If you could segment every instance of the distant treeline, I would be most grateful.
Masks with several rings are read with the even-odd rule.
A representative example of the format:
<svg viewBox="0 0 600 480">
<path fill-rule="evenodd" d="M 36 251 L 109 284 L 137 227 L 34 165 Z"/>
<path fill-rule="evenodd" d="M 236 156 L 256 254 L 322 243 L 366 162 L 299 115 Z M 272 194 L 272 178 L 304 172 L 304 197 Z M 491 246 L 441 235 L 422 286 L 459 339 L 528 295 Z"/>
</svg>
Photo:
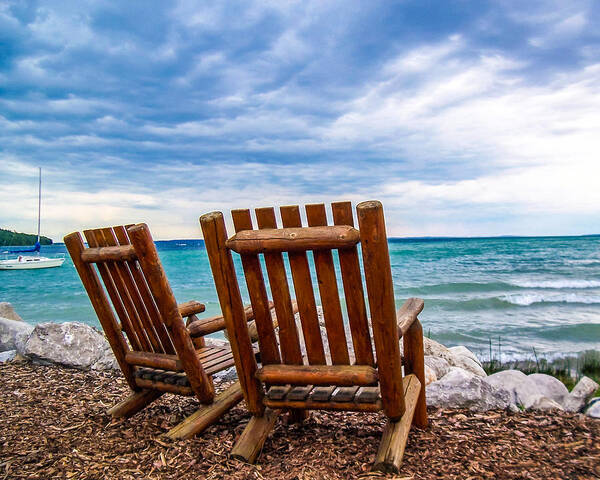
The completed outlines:
<svg viewBox="0 0 600 480">
<path fill-rule="evenodd" d="M 31 234 L 20 233 L 0 228 L 0 246 L 23 246 L 34 245 L 37 240 L 37 235 Z M 53 243 L 51 238 L 40 236 L 40 245 L 50 245 Z"/>
</svg>

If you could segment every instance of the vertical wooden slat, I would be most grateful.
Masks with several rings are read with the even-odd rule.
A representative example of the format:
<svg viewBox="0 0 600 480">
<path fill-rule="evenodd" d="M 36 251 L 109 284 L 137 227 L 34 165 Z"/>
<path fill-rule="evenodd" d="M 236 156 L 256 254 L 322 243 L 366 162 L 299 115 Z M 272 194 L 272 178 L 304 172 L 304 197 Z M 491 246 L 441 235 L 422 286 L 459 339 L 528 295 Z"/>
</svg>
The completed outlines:
<svg viewBox="0 0 600 480">
<path fill-rule="evenodd" d="M 308 261 L 306 252 L 288 252 L 289 259 L 294 286 L 308 359 L 310 364 L 321 365 L 326 363 L 325 355 L 318 318 L 314 293 Z M 283 206 L 280 208 L 282 219 L 283 227 L 302 227 L 299 206 Z"/>
<path fill-rule="evenodd" d="M 315 250 L 313 252 L 321 300 L 324 314 L 329 346 L 333 364 L 349 364 L 349 357 L 345 334 L 333 259 L 331 250 Z M 305 207 L 309 226 L 327 226 L 326 212 L 324 204 L 310 204 Z"/>
<path fill-rule="evenodd" d="M 248 409 L 253 415 L 262 416 L 265 408 L 262 402 L 264 392 L 261 384 L 255 377 L 257 365 L 248 331 L 246 317 L 231 253 L 225 246 L 227 235 L 222 212 L 212 212 L 201 217 L 200 221 L 206 248 L 223 315 L 229 335 L 229 339 L 236 366 L 237 373 Z"/>
<path fill-rule="evenodd" d="M 85 248 L 81 236 L 78 232 L 67 235 L 64 239 L 65 245 L 71 257 L 75 267 L 114 353 L 118 363 L 130 388 L 135 391 L 139 390 L 135 382 L 134 372 L 133 367 L 125 361 L 125 356 L 129 349 L 121 331 L 99 279 L 91 264 L 86 264 L 81 261 L 81 254 Z"/>
<path fill-rule="evenodd" d="M 274 304 L 279 326 L 279 334 L 282 358 L 284 363 L 289 364 L 302 364 L 303 362 L 298 335 L 295 322 L 294 315 L 282 253 L 264 253 L 265 262 Z M 258 208 L 255 210 L 259 229 L 277 228 L 275 213 L 272 207 Z"/>
<path fill-rule="evenodd" d="M 123 300 L 120 295 L 120 289 L 117 283 L 118 279 L 118 274 L 111 269 L 108 262 L 101 262 L 96 265 L 115 310 L 121 322 L 122 327 L 126 334 L 133 349 L 139 351 L 146 350 L 146 342 L 139 335 L 138 330 L 130 317 L 127 309 L 125 308 Z M 84 235 L 90 248 L 92 248 L 100 246 L 94 230 L 85 230 Z"/>
<path fill-rule="evenodd" d="M 357 208 L 362 250 L 363 261 L 374 339 L 376 351 L 382 401 L 385 413 L 391 420 L 398 420 L 403 414 L 405 410 L 405 404 L 402 379 L 398 329 L 396 321 L 395 303 L 383 208 L 380 202 L 376 201 L 361 202 Z"/>
<path fill-rule="evenodd" d="M 368 325 L 368 321 L 357 247 L 355 246 L 350 248 L 338 250 L 341 272 L 348 315 L 355 355 L 356 364 L 363 365 L 375 365 L 372 347 Z M 336 202 L 331 205 L 335 225 L 347 225 L 354 226 L 351 202 Z"/>
<path fill-rule="evenodd" d="M 192 389 L 201 403 L 210 404 L 214 398 L 214 387 L 211 379 L 204 370 L 197 355 L 193 344 L 184 322 L 179 312 L 179 308 L 164 271 L 148 228 L 144 223 L 129 228 L 128 233 L 135 250 L 139 262 L 160 312 L 163 320 L 168 329 L 176 350 Z"/>
<path fill-rule="evenodd" d="M 152 296 L 143 273 L 136 262 L 130 260 L 127 264 L 141 298 L 143 307 L 151 322 L 160 340 L 161 346 L 164 353 L 171 354 L 175 354 L 174 346 L 168 332 L 161 318 L 160 313 Z M 113 230 L 119 244 L 124 245 L 131 244 L 127 234 L 125 226 L 115 226 Z"/>
<path fill-rule="evenodd" d="M 152 347 L 152 350 L 157 353 L 166 353 L 162 347 L 159 337 L 155 330 L 152 322 L 140 294 L 128 265 L 126 261 L 115 261 L 113 264 L 115 268 L 120 274 L 123 286 L 125 290 L 124 295 L 130 299 L 132 307 L 137 320 L 143 329 Z M 103 244 L 110 246 L 118 246 L 118 241 L 115 233 L 111 227 L 99 229 L 97 234 L 103 236 Z"/>
<path fill-rule="evenodd" d="M 261 354 L 261 361 L 264 365 L 281 363 L 281 360 L 268 299 L 267 291 L 265 286 L 263 274 L 258 255 L 241 255 L 241 259 L 247 286 L 254 315 L 258 334 L 259 346 Z M 252 221 L 250 211 L 246 209 L 232 210 L 232 216 L 234 225 L 236 232 L 253 229 Z"/>
</svg>

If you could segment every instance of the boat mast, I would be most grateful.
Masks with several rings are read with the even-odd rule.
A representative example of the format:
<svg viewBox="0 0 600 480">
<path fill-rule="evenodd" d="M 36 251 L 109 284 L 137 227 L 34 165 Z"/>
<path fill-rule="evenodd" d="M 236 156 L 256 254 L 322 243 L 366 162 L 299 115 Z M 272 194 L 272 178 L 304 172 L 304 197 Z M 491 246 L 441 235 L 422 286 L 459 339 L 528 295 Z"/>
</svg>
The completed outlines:
<svg viewBox="0 0 600 480">
<path fill-rule="evenodd" d="M 41 210 L 41 167 L 39 167 L 39 178 L 38 199 L 38 220 L 37 239 L 38 244 L 40 241 L 40 230 Z"/>
</svg>

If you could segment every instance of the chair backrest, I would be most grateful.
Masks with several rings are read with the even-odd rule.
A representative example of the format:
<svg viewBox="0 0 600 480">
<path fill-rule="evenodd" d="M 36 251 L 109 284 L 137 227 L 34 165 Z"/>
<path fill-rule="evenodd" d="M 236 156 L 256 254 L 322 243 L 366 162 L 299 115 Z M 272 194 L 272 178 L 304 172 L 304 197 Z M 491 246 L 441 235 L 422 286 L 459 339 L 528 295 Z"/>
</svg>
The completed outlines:
<svg viewBox="0 0 600 480">
<path fill-rule="evenodd" d="M 170 359 L 176 355 L 188 377 L 191 389 L 200 397 L 207 399 L 214 397 L 212 383 L 203 370 L 164 271 L 147 225 L 139 224 L 86 230 L 84 234 L 88 244 L 86 249 L 80 232 L 75 232 L 65 237 L 64 241 L 119 364 L 131 388 L 138 390 L 134 376 L 133 365 L 137 363 L 128 360 L 130 351 L 148 355 L 149 365 L 162 359 Z"/>
<path fill-rule="evenodd" d="M 387 410 L 404 411 L 400 349 L 391 271 L 382 205 L 378 202 L 363 202 L 356 207 L 360 231 L 354 228 L 351 202 L 332 203 L 333 225 L 328 226 L 325 204 L 306 205 L 305 209 L 308 226 L 302 226 L 299 206 L 280 207 L 282 227 L 278 228 L 274 208 L 259 208 L 255 210 L 258 229 L 254 229 L 249 210 L 233 210 L 232 215 L 236 234 L 228 239 L 222 214 L 218 212 L 201 216 L 201 223 L 218 294 L 235 355 L 238 350 L 236 361 L 242 386 L 251 392 L 255 390 L 256 409 L 261 399 L 262 386 L 256 386 L 256 363 L 251 361 L 242 302 L 231 255 L 232 251 L 240 254 L 249 296 L 254 311 L 263 365 L 281 364 L 303 365 L 299 336 L 292 309 L 292 302 L 283 253 L 287 252 L 309 366 L 327 365 L 324 345 L 318 318 L 308 252 L 312 251 L 332 366 L 343 366 L 351 363 L 345 331 L 333 251 L 338 250 L 339 264 L 356 365 L 375 366 L 357 245 L 361 243 L 366 283 L 382 401 Z M 268 309 L 268 296 L 261 264 L 262 254 L 279 325 L 279 346 Z M 240 374 L 240 365 L 248 372 Z"/>
</svg>

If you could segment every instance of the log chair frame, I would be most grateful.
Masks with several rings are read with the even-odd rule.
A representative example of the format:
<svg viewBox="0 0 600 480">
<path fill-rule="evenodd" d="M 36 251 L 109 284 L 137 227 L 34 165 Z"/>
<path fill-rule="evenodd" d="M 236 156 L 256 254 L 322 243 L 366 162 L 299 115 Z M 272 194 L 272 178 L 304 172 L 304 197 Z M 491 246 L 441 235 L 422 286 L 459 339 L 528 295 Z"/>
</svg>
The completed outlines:
<svg viewBox="0 0 600 480">
<path fill-rule="evenodd" d="M 140 224 L 96 229 L 83 231 L 88 245 L 87 249 L 79 232 L 70 233 L 63 239 L 124 376 L 132 392 L 128 397 L 107 411 L 114 417 L 130 417 L 144 408 L 166 392 L 195 397 L 202 403 L 200 409 L 165 434 L 171 438 L 188 438 L 206 429 L 243 398 L 239 381 L 216 396 L 211 375 L 235 365 L 229 348 L 221 347 L 206 347 L 203 335 L 225 329 L 224 318 L 198 319 L 195 315 L 205 310 L 205 305 L 194 301 L 177 304 L 164 271 L 147 225 Z M 252 318 L 251 309 L 247 314 L 248 320 Z M 183 317 L 187 317 L 188 328 L 184 323 Z"/>
<path fill-rule="evenodd" d="M 396 312 L 383 208 L 379 201 L 360 203 L 356 208 L 360 230 L 355 230 L 351 202 L 332 203 L 334 226 L 328 226 L 325 204 L 305 205 L 308 227 L 302 227 L 299 206 L 280 207 L 283 228 L 278 228 L 274 207 L 255 209 L 258 229 L 254 229 L 249 209 L 232 210 L 235 235 L 228 239 L 223 214 L 214 212 L 201 216 L 200 222 L 243 393 L 252 418 L 232 450 L 232 456 L 251 463 L 255 461 L 280 411 L 290 412 L 290 421 L 302 421 L 310 409 L 383 412 L 388 418 L 374 466 L 378 470 L 395 473 L 399 469 L 411 423 L 421 428 L 427 426 L 422 328 L 417 317 L 423 308 L 423 300 L 411 298 Z M 255 316 L 262 363 L 260 368 L 255 360 L 244 316 L 244 309 L 231 251 L 240 254 L 247 288 Z M 354 364 L 349 357 L 332 252 L 337 249 L 355 358 Z M 331 358 L 328 364 L 319 325 L 307 251 L 312 251 Z M 299 311 L 302 335 L 306 348 L 306 360 L 301 353 L 298 329 L 295 324 L 283 253 L 287 253 Z M 260 258 L 262 253 L 279 325 L 279 346 L 273 328 L 268 320 L 267 293 Z M 361 242 L 365 281 L 371 320 L 368 319 L 357 245 Z M 404 360 L 400 353 L 399 340 L 402 336 L 404 344 Z M 375 357 L 368 324 L 372 326 Z M 401 373 L 403 359 L 406 376 Z"/>
</svg>

